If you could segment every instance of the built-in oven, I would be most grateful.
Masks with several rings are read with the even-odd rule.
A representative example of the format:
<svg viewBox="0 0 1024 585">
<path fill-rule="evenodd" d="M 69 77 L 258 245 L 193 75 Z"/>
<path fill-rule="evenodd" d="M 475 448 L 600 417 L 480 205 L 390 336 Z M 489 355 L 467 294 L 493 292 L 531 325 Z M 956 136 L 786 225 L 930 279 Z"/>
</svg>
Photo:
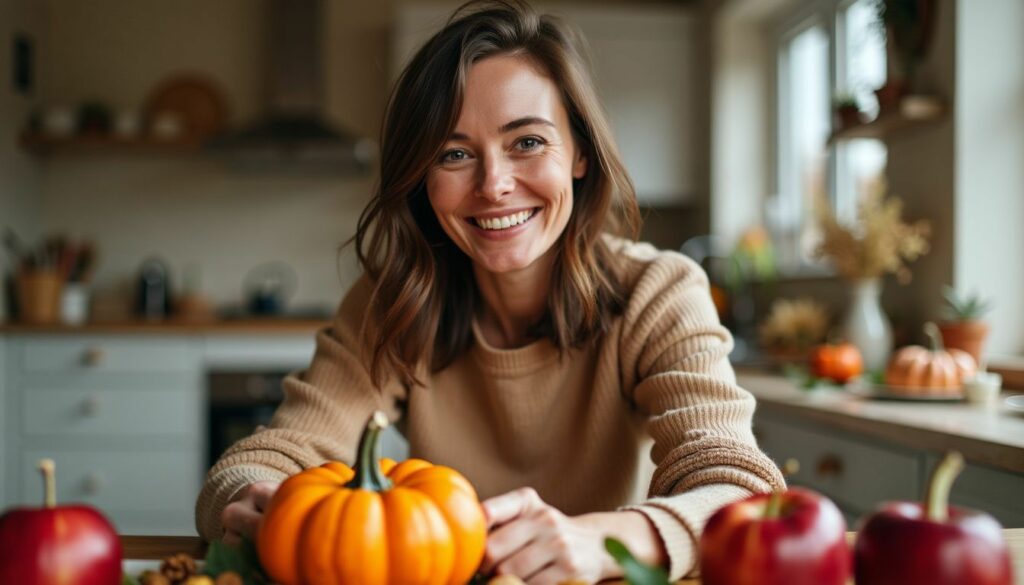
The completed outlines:
<svg viewBox="0 0 1024 585">
<path fill-rule="evenodd" d="M 274 412 L 283 399 L 282 382 L 288 372 L 218 371 L 208 373 L 208 442 L 206 468 L 210 468 L 233 443 L 253 433 L 258 426 L 269 424 Z"/>
<path fill-rule="evenodd" d="M 213 370 L 208 375 L 208 433 L 206 469 L 210 468 L 233 443 L 252 434 L 258 426 L 268 425 L 276 409 L 283 399 L 283 381 L 288 372 L 272 371 Z M 380 456 L 402 461 L 409 456 L 409 445 L 396 426 L 392 425 L 385 429 L 380 438 Z"/>
</svg>

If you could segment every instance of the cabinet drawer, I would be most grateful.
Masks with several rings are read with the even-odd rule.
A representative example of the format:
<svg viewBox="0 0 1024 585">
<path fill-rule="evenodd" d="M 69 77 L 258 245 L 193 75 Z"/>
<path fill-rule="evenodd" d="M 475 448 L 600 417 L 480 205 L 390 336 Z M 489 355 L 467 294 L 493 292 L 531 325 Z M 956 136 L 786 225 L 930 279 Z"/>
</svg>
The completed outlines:
<svg viewBox="0 0 1024 585">
<path fill-rule="evenodd" d="M 137 518 L 162 512 L 181 516 L 190 524 L 193 516 L 195 499 L 201 486 L 200 453 L 189 451 L 126 452 L 58 451 L 23 451 L 20 462 L 24 471 L 21 475 L 21 502 L 31 505 L 40 505 L 43 495 L 39 473 L 32 473 L 41 458 L 51 458 L 56 462 L 57 495 L 59 503 L 83 502 L 98 508 L 111 519 L 120 530 L 124 530 L 118 523 L 119 518 Z"/>
<path fill-rule="evenodd" d="M 967 464 L 953 485 L 950 498 L 952 504 L 984 511 L 994 516 L 1006 528 L 1024 528 L 1024 476 L 973 464 Z M 928 470 L 933 469 L 941 458 L 938 454 L 928 454 Z"/>
<path fill-rule="evenodd" d="M 800 470 L 790 479 L 790 483 L 806 486 L 827 495 L 848 512 L 857 515 L 872 511 L 880 502 L 899 499 L 917 500 L 920 496 L 923 457 L 894 447 L 882 446 L 813 427 L 793 424 L 781 419 L 759 419 L 754 426 L 761 448 L 781 466 L 788 458 L 794 458 L 800 463 Z"/>
<path fill-rule="evenodd" d="M 194 343 L 186 339 L 168 339 L 98 336 L 85 336 L 72 338 L 48 338 L 25 339 L 21 344 L 21 366 L 27 372 L 164 372 L 194 369 L 199 368 L 199 354 Z"/>
<path fill-rule="evenodd" d="M 23 393 L 21 425 L 24 436 L 66 436 L 177 435 L 200 436 L 202 415 L 199 393 L 194 387 L 177 390 L 106 390 L 100 389 L 76 391 L 41 389 L 27 390 Z"/>
</svg>

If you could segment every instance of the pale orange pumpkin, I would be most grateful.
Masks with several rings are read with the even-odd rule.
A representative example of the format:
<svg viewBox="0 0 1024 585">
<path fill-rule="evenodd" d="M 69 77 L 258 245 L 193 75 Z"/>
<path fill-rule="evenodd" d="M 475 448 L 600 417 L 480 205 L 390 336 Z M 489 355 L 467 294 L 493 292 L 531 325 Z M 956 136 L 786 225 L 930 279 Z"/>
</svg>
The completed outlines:
<svg viewBox="0 0 1024 585">
<path fill-rule="evenodd" d="M 275 493 L 261 523 L 256 544 L 261 563 L 271 579 L 282 585 L 394 585 L 463 585 L 471 578 L 482 560 L 486 541 L 486 520 L 474 488 L 460 473 L 448 467 L 437 466 L 416 458 L 397 463 L 377 457 L 380 431 L 388 425 L 384 413 L 377 411 L 369 421 L 361 437 L 354 469 L 335 461 L 299 473 L 286 480 Z"/>
<path fill-rule="evenodd" d="M 925 324 L 925 331 L 931 341 L 931 349 L 915 345 L 904 347 L 897 351 L 888 364 L 885 376 L 886 384 L 891 387 L 889 391 L 911 395 L 922 395 L 931 394 L 957 396 L 962 394 L 962 380 L 976 372 L 977 365 L 971 355 L 959 349 L 944 349 L 939 331 L 935 324 L 930 322 Z"/>
</svg>

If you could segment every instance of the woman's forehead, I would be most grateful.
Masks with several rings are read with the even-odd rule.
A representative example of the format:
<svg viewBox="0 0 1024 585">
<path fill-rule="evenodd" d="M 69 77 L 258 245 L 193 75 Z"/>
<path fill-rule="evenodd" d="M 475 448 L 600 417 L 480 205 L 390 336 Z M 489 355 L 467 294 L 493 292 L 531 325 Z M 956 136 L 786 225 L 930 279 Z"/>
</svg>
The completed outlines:
<svg viewBox="0 0 1024 585">
<path fill-rule="evenodd" d="M 500 132 L 502 127 L 513 121 L 532 117 L 547 119 L 562 128 L 567 122 L 567 116 L 561 100 L 562 96 L 553 80 L 537 65 L 528 58 L 521 56 L 502 55 L 482 59 L 471 66 L 467 74 L 462 107 L 456 127 L 456 132 L 470 129 L 463 126 L 473 126 L 474 131 Z"/>
</svg>

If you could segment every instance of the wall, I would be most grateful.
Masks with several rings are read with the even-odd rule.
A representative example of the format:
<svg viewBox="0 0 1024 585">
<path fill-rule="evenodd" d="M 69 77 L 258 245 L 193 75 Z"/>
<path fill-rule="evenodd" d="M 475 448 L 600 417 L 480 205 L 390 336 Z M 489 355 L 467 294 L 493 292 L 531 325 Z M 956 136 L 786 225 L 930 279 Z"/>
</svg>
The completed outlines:
<svg viewBox="0 0 1024 585">
<path fill-rule="evenodd" d="M 936 124 L 895 135 L 888 140 L 888 164 L 886 172 L 890 191 L 904 200 L 904 218 L 910 220 L 925 218 L 931 223 L 930 253 L 909 265 L 914 278 L 910 284 L 901 287 L 892 277 L 887 281 L 883 304 L 895 323 L 906 327 L 912 339 L 924 342 L 920 327 L 921 323 L 939 318 L 942 308 L 942 287 L 953 282 L 954 228 L 955 201 L 960 194 L 955 190 L 954 159 L 954 129 L 953 116 L 949 116 Z M 938 0 L 936 25 L 929 54 L 919 69 L 920 90 L 942 96 L 947 102 L 956 103 L 956 7 L 953 0 Z"/>
<path fill-rule="evenodd" d="M 1020 257 L 1024 247 L 1024 80 L 1024 4 L 1017 0 L 992 0 L 982 3 L 958 0 L 957 7 L 956 143 L 955 147 L 956 185 L 955 255 L 953 259 L 954 284 L 964 291 L 974 290 L 994 299 L 994 311 L 986 318 L 992 327 L 988 347 L 993 354 L 1024 354 L 1024 265 Z"/>
<path fill-rule="evenodd" d="M 38 192 L 39 170 L 35 161 L 17 146 L 17 137 L 31 109 L 33 95 L 23 95 L 15 91 L 11 80 L 12 58 L 12 39 L 16 33 L 27 34 L 35 40 L 34 47 L 37 62 L 44 43 L 44 14 L 41 4 L 32 0 L 0 0 L 0 138 L 0 225 L 0 229 L 7 227 L 14 229 L 23 240 L 30 241 L 37 237 L 40 231 L 41 211 L 38 200 L 32 195 Z M 5 318 L 7 305 L 5 287 L 0 286 L 0 322 Z M 5 251 L 0 261 L 0 265 L 5 271 L 9 264 L 9 258 Z M 35 80 L 35 93 L 39 91 L 39 81 L 38 76 Z"/>
</svg>

